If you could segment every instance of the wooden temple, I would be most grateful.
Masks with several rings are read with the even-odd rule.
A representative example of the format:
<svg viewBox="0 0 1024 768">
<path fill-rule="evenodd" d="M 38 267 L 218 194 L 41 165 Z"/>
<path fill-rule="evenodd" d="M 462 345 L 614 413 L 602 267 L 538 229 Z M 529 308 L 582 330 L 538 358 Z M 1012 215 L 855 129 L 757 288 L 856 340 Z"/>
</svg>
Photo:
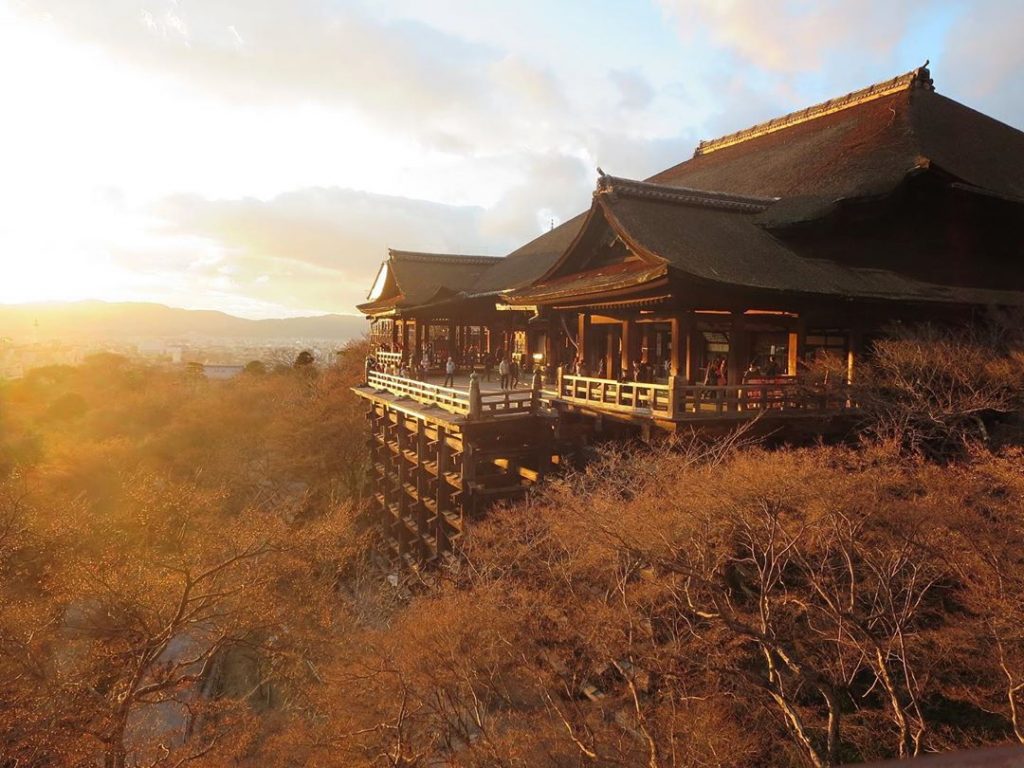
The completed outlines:
<svg viewBox="0 0 1024 768">
<path fill-rule="evenodd" d="M 996 309 L 1023 306 L 1024 133 L 936 93 L 928 68 L 922 67 L 897 78 L 699 145 L 691 158 L 642 181 L 599 174 L 590 209 L 502 258 L 390 251 L 363 305 L 379 355 L 359 394 L 371 402 L 378 487 L 394 489 L 410 471 L 377 459 L 415 450 L 442 451 L 453 431 L 498 437 L 503 430 L 538 435 L 539 452 L 510 438 L 506 455 L 492 445 L 482 450 L 488 465 L 468 464 L 466 442 L 445 455 L 451 471 L 496 477 L 493 487 L 526 486 L 557 458 L 569 419 L 630 424 L 643 431 L 756 417 L 780 420 L 830 416 L 855 407 L 843 387 L 856 378 L 858 361 L 895 322 L 959 323 Z M 445 550 L 437 520 L 417 519 L 415 527 L 395 536 L 397 550 L 420 557 Z M 438 474 L 419 468 L 434 506 L 470 497 L 488 483 L 472 480 L 440 490 Z M 480 382 L 504 360 L 514 360 L 522 372 L 523 390 L 490 391 Z M 451 355 L 461 372 L 478 372 L 471 386 L 440 387 L 430 381 Z M 397 531 L 402 510 L 381 490 L 381 513 Z M 423 514 L 432 504 L 408 490 L 408 502 Z M 831 361 L 831 379 L 813 373 L 821 360 Z M 462 420 L 439 435 L 440 420 Z M 430 529 L 433 543 L 425 545 L 420 529 Z M 529 394 L 530 409 L 512 404 Z"/>
</svg>

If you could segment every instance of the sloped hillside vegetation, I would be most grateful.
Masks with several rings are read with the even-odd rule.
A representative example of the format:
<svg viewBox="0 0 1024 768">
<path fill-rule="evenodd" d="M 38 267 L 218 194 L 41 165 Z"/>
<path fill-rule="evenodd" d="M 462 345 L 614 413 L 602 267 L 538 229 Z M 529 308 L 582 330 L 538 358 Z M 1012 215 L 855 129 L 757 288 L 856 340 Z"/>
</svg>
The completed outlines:
<svg viewBox="0 0 1024 768">
<path fill-rule="evenodd" d="M 366 429 L 359 404 L 346 390 L 360 375 L 364 350 L 353 345 L 334 370 L 250 374 L 229 382 L 203 382 L 106 358 L 75 369 L 44 369 L 3 389 L 0 417 L 0 765 L 11 766 L 576 766 L 825 766 L 1024 740 L 1024 458 L 1019 431 L 1023 348 L 1013 332 L 911 330 L 877 347 L 874 366 L 857 384 L 866 411 L 859 438 L 843 444 L 768 448 L 741 433 L 712 443 L 692 435 L 655 445 L 603 446 L 598 459 L 550 481 L 523 502 L 494 509 L 471 529 L 457 566 L 423 573 L 393 572 L 381 560 L 360 503 Z"/>
</svg>

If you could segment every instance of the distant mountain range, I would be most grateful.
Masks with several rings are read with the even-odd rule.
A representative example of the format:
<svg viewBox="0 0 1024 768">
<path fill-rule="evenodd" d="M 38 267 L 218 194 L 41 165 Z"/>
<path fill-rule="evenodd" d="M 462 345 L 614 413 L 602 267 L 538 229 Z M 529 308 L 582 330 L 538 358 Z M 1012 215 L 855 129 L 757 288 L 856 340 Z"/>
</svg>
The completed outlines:
<svg viewBox="0 0 1024 768">
<path fill-rule="evenodd" d="M 91 339 L 124 340 L 145 338 L 246 339 L 261 341 L 316 339 L 343 341 L 361 336 L 368 330 L 368 322 L 360 316 L 332 314 L 304 317 L 252 320 L 210 310 L 188 310 L 152 303 L 113 303 L 97 301 L 0 305 L 0 338 L 7 337 L 18 343 L 58 339 L 71 341 Z"/>
</svg>

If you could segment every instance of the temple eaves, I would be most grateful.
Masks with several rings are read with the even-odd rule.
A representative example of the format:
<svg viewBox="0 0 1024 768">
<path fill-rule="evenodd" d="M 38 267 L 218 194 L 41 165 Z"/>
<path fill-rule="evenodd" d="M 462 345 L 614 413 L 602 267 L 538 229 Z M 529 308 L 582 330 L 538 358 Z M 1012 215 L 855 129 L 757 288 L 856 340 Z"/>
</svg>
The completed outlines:
<svg viewBox="0 0 1024 768">
<path fill-rule="evenodd" d="M 611 176 L 603 173 L 598 179 L 595 197 L 606 196 L 612 199 L 619 195 L 629 197 L 649 199 L 680 204 L 750 213 L 760 213 L 776 202 L 779 198 L 742 195 L 672 186 Z"/>
</svg>

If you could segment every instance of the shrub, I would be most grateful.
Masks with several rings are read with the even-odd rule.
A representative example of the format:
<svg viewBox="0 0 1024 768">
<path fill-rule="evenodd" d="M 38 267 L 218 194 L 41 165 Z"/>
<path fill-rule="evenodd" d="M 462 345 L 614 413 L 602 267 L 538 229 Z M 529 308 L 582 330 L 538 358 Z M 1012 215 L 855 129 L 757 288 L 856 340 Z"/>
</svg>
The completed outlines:
<svg viewBox="0 0 1024 768">
<path fill-rule="evenodd" d="M 997 327 L 985 326 L 951 329 L 926 325 L 894 329 L 888 337 L 875 342 L 868 362 L 856 383 L 856 397 L 864 412 L 866 430 L 873 436 L 899 445 L 903 450 L 936 459 L 946 459 L 963 454 L 969 443 L 989 440 L 989 426 L 993 418 L 1019 411 L 1024 401 L 1024 348 Z"/>
</svg>

